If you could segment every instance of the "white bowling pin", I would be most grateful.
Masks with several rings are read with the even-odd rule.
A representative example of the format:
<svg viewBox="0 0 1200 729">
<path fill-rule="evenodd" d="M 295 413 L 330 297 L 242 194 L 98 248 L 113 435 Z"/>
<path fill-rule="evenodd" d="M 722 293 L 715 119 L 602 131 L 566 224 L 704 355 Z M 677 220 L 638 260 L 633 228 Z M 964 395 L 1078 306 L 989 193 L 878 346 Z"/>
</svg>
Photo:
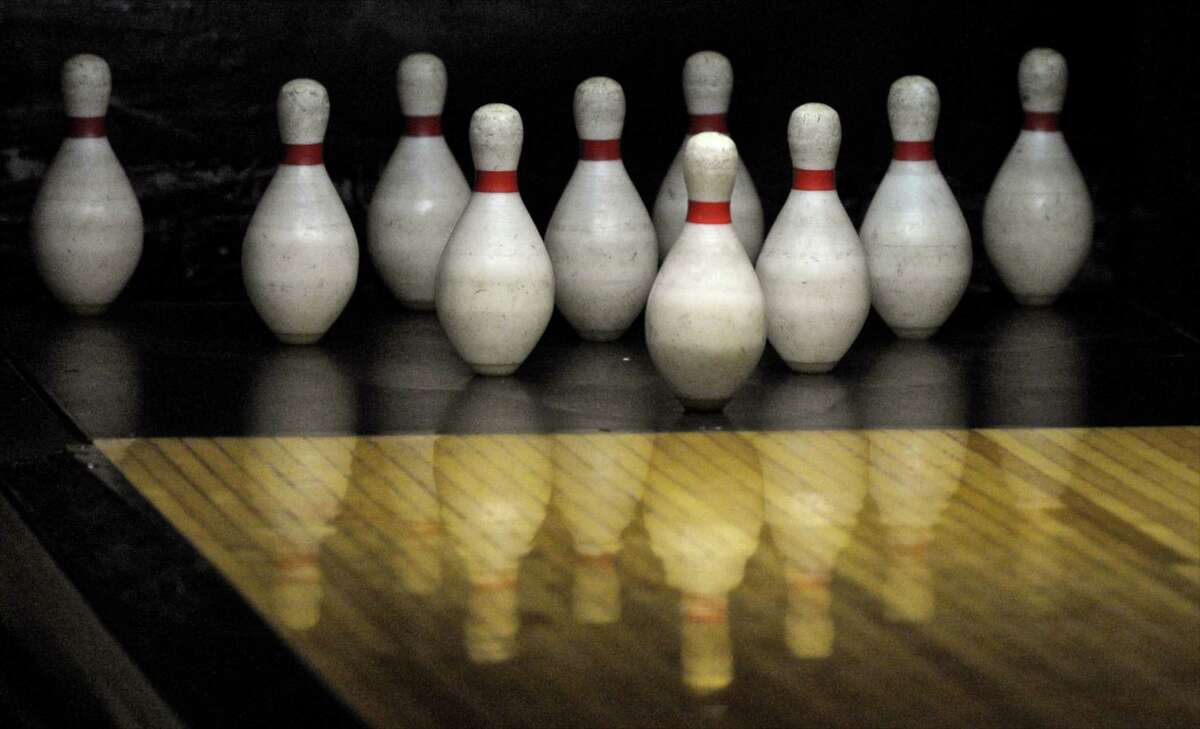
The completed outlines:
<svg viewBox="0 0 1200 729">
<path fill-rule="evenodd" d="M 401 106 L 405 117 L 405 131 L 383 172 L 368 209 L 368 251 L 386 286 L 403 305 L 418 310 L 432 310 L 438 262 L 447 240 L 469 199 L 470 188 L 442 133 L 442 115 L 447 89 L 447 76 L 444 64 L 438 57 L 427 53 L 415 53 L 404 58 L 397 68 L 397 83 Z"/>
<path fill-rule="evenodd" d="M 243 244 L 242 260 L 243 276 L 248 296 L 269 329 L 285 344 L 306 344 L 319 340 L 341 313 L 355 289 L 359 256 L 357 239 L 348 214 L 323 164 L 323 141 L 329 118 L 329 97 L 324 87 L 312 79 L 295 79 L 282 86 L 278 100 L 279 127 L 285 155 L 252 217 Z"/>
<path fill-rule="evenodd" d="M 929 79 L 919 76 L 905 76 L 892 83 L 888 99 L 888 117 L 895 143 L 893 159 L 868 209 L 860 231 L 870 271 L 873 304 L 883 319 L 900 338 L 924 339 L 932 335 L 946 321 L 959 302 L 969 282 L 972 262 L 970 234 L 962 213 L 933 156 L 933 139 L 941 106 L 937 88 Z"/>
<path fill-rule="evenodd" d="M 687 222 L 657 276 L 648 299 L 645 322 L 647 344 L 653 363 L 686 409 L 717 410 L 723 408 L 757 365 L 765 348 L 766 328 L 763 294 L 753 268 L 731 224 L 730 197 L 738 164 L 736 146 L 726 135 L 706 131 L 690 138 L 685 149 L 685 175 L 689 198 Z"/>
<path fill-rule="evenodd" d="M 642 311 L 657 270 L 658 252 L 654 225 L 620 158 L 620 139 L 626 108 L 623 90 L 615 80 L 597 76 L 586 80 L 577 87 L 574 100 L 574 117 L 580 141 L 580 158 L 548 225 L 545 243 L 554 268 L 556 301 L 560 311 L 585 340 L 609 341 L 620 337 Z"/>
<path fill-rule="evenodd" d="M 476 171 L 475 187 L 466 208 L 453 231 L 440 260 L 435 295 L 438 318 L 457 352 L 477 374 L 506 376 L 516 370 L 534 348 L 548 324 L 554 305 L 554 273 L 545 246 L 518 192 L 516 170 L 523 140 L 523 126 L 519 112 L 506 104 L 488 104 L 476 110 L 470 122 L 470 143 Z"/>
<path fill-rule="evenodd" d="M 713 51 L 701 51 L 690 56 L 685 63 L 683 73 L 684 96 L 689 115 L 689 132 L 667 172 L 654 203 L 653 214 L 661 259 L 665 257 L 680 235 L 687 216 L 688 198 L 684 180 L 684 151 L 691 136 L 708 131 L 727 133 L 726 114 L 729 108 L 733 85 L 732 65 L 724 55 Z M 739 157 L 731 207 L 734 229 L 753 264 L 763 243 L 764 225 L 762 205 L 754 184 L 744 164 Z"/>
<path fill-rule="evenodd" d="M 105 118 L 111 91 L 111 74 L 108 64 L 98 56 L 83 53 L 66 60 L 61 73 L 65 106 L 70 122 L 68 135 L 51 163 L 33 206 L 31 231 L 34 257 L 37 271 L 55 299 L 72 312 L 85 315 L 101 314 L 116 298 L 130 279 L 139 261 L 143 245 L 143 219 L 136 196 L 106 137 Z"/>
<path fill-rule="evenodd" d="M 1022 131 L 996 176 L 985 203 L 983 222 L 984 248 L 1003 283 L 1020 304 L 1038 306 L 1052 303 L 1078 273 L 1091 249 L 1094 220 L 1092 204 L 1086 184 L 1058 125 L 1067 85 L 1067 65 L 1062 55 L 1052 49 L 1034 48 L 1024 55 L 1019 67 L 1018 82 L 1025 119 Z"/>
<path fill-rule="evenodd" d="M 841 125 L 836 111 L 823 104 L 809 103 L 794 109 L 789 122 L 788 137 L 794 169 L 792 190 L 768 235 L 757 263 L 757 271 L 767 303 L 768 339 L 790 368 L 798 372 L 819 373 L 832 369 L 847 351 L 863 327 L 870 308 L 870 283 L 863 245 L 835 190 L 834 169 L 841 139 Z"/>
</svg>

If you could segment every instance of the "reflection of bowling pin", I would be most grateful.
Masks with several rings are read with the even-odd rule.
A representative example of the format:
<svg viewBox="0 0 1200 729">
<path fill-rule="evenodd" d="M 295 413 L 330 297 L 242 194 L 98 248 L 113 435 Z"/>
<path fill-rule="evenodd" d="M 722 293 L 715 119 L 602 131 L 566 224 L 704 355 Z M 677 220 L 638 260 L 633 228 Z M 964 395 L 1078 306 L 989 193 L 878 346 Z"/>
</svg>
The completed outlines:
<svg viewBox="0 0 1200 729">
<path fill-rule="evenodd" d="M 849 393 L 847 385 L 832 374 L 816 375 L 799 378 L 780 373 L 770 373 L 763 381 L 763 398 L 758 410 L 763 427 L 769 429 L 807 427 L 834 428 L 857 428 L 860 424 L 860 419 Z"/>
<path fill-rule="evenodd" d="M 1067 65 L 1062 55 L 1052 49 L 1036 48 L 1026 53 L 1019 66 L 1018 82 L 1025 119 L 1022 130 L 996 176 L 985 203 L 983 222 L 984 246 L 995 271 L 1019 303 L 1036 306 L 1050 304 L 1061 294 L 1083 265 L 1092 244 L 1094 217 L 1088 188 L 1058 125 L 1067 85 Z"/>
<path fill-rule="evenodd" d="M 1054 308 L 1016 308 L 1005 312 L 991 329 L 990 348 L 995 354 L 986 368 L 988 421 L 999 426 L 1074 426 L 1088 421 L 1088 358 L 1079 326 L 1070 316 Z"/>
<path fill-rule="evenodd" d="M 1064 573 L 1063 555 L 1065 550 L 1060 540 L 1065 529 L 1058 517 L 1063 507 L 1060 497 L 1067 486 L 1064 481 L 1052 478 L 1028 465 L 1022 458 L 993 438 L 995 431 L 971 431 L 968 443 L 980 470 L 997 489 L 1001 487 L 1008 495 L 998 494 L 998 501 L 1008 501 L 1011 505 L 1004 535 L 1011 553 L 1009 582 L 1015 586 L 1009 608 L 1015 608 L 1020 617 L 1033 618 L 1054 612 L 1061 599 Z M 1019 313 L 1052 313 L 1053 309 L 1022 309 Z"/>
<path fill-rule="evenodd" d="M 766 519 L 771 528 L 773 542 L 784 558 L 788 593 L 788 610 L 785 622 L 785 641 L 796 656 L 804 658 L 828 657 L 833 651 L 834 626 L 830 612 L 831 603 L 830 584 L 836 559 L 849 540 L 868 487 L 866 464 L 859 456 L 865 445 L 860 434 L 800 431 L 761 434 L 755 439 L 763 470 Z"/>
<path fill-rule="evenodd" d="M 867 434 L 870 465 L 869 475 L 870 491 L 876 504 L 887 535 L 888 567 L 883 592 L 886 614 L 894 620 L 917 623 L 928 622 L 934 614 L 933 572 L 928 560 L 928 548 L 934 537 L 934 529 L 961 480 L 965 458 L 965 448 L 961 442 L 943 433 L 911 431 L 872 431 Z"/>
<path fill-rule="evenodd" d="M 900 338 L 924 339 L 932 335 L 951 315 L 969 283 L 972 261 L 970 234 L 959 205 L 933 157 L 933 139 L 940 109 L 938 90 L 931 80 L 920 76 L 904 76 L 892 84 L 888 99 L 888 116 L 895 142 L 893 159 L 870 204 L 860 229 L 870 271 L 873 306 Z"/>
<path fill-rule="evenodd" d="M 250 433 L 268 435 L 282 433 L 353 434 L 358 424 L 357 403 L 354 381 L 342 366 L 327 352 L 317 347 L 301 348 L 282 347 L 262 358 L 255 373 L 250 397 L 246 402 L 246 427 Z"/>
<path fill-rule="evenodd" d="M 756 267 L 767 302 L 768 336 L 774 348 L 794 371 L 814 373 L 832 369 L 855 341 L 870 310 L 870 285 L 863 246 L 840 200 L 834 184 L 834 168 L 841 140 L 841 122 L 835 110 L 823 104 L 809 103 L 794 110 L 789 121 L 788 138 L 794 170 L 792 189 L 767 238 Z"/>
<path fill-rule="evenodd" d="M 611 343 L 590 343 L 563 349 L 555 354 L 555 365 L 550 372 L 540 399 L 554 414 L 553 429 L 565 431 L 586 430 L 637 431 L 653 430 L 652 423 L 659 409 L 645 405 L 661 395 L 661 383 L 644 349 L 625 342 Z"/>
<path fill-rule="evenodd" d="M 868 430 L 869 488 L 886 531 L 888 566 L 883 592 L 886 614 L 899 621 L 928 622 L 934 613 L 933 573 L 927 557 L 936 524 L 962 479 L 966 457 L 966 432 L 949 433 L 930 430 Z M 897 425 L 896 417 L 902 417 L 904 424 L 943 427 L 958 427 L 966 420 L 968 407 L 965 374 L 956 361 L 933 342 L 895 341 L 883 351 L 871 367 L 864 381 L 866 422 L 873 427 Z M 909 406 L 915 397 L 923 404 L 918 413 Z"/>
<path fill-rule="evenodd" d="M 470 143 L 476 171 L 475 190 L 448 240 L 439 264 L 435 295 L 439 321 L 457 351 L 478 375 L 507 375 L 516 370 L 534 348 L 550 320 L 554 305 L 554 273 L 545 246 L 518 192 L 516 171 L 523 140 L 523 125 L 518 111 L 504 104 L 488 104 L 476 110 L 470 122 Z"/>
<path fill-rule="evenodd" d="M 356 507 L 358 517 L 374 525 L 385 543 L 392 548 L 388 556 L 394 575 L 398 576 L 400 587 L 407 593 L 423 596 L 432 595 L 441 584 L 441 522 L 433 466 L 434 436 L 367 436 L 355 439 L 353 477 L 347 503 Z"/>
<path fill-rule="evenodd" d="M 243 245 L 242 264 L 245 287 L 253 306 L 271 331 L 286 344 L 307 344 L 319 340 L 343 311 L 357 282 L 359 252 L 354 228 L 323 163 L 323 142 L 329 118 L 329 95 L 319 82 L 299 78 L 282 86 L 278 100 L 279 128 L 284 147 L 284 157 L 251 218 Z"/>
<path fill-rule="evenodd" d="M 101 318 L 76 318 L 53 321 L 41 331 L 35 356 L 40 379 L 58 403 L 71 412 L 85 430 L 96 436 L 130 436 L 142 430 L 141 425 L 150 419 L 146 410 L 157 400 L 146 389 L 142 358 L 134 334 L 127 325 Z"/>
<path fill-rule="evenodd" d="M 221 444 L 254 485 L 243 487 L 251 492 L 253 504 L 266 524 L 274 560 L 272 603 L 275 614 L 285 626 L 295 630 L 309 630 L 318 623 L 324 591 L 320 555 L 321 544 L 338 530 L 335 523 L 350 482 L 352 454 L 347 443 L 327 443 L 324 449 L 305 438 L 250 438 Z"/>
<path fill-rule="evenodd" d="M 517 590 L 519 560 L 531 550 L 532 541 L 545 516 L 553 476 L 550 439 L 544 435 L 482 436 L 437 436 L 434 447 L 434 467 L 443 523 L 453 546 L 464 563 L 470 585 L 465 640 L 469 659 L 476 663 L 504 662 L 514 656 L 519 625 Z"/>
<path fill-rule="evenodd" d="M 693 692 L 706 693 L 726 688 L 733 681 L 733 659 L 728 620 L 728 594 L 742 581 L 745 562 L 756 549 L 763 517 L 762 476 L 754 447 L 745 437 L 732 433 L 696 433 L 661 434 L 655 438 L 645 498 L 644 519 L 653 552 L 662 560 L 668 584 L 681 592 L 682 647 L 681 656 L 684 682 Z"/>
<path fill-rule="evenodd" d="M 733 74 L 730 62 L 724 55 L 713 51 L 701 51 L 690 56 L 685 63 L 683 74 L 684 96 L 689 115 L 689 130 L 661 185 L 654 204 L 653 215 L 661 258 L 665 258 L 678 239 L 688 216 L 688 191 L 685 185 L 684 160 L 688 139 L 703 132 L 728 133 L 726 118 L 733 86 Z M 739 157 L 736 166 L 736 183 L 731 204 L 732 225 L 751 262 L 756 259 L 763 241 L 764 225 L 762 205 L 752 179 Z"/>
<path fill-rule="evenodd" d="M 612 623 L 620 619 L 620 586 L 615 567 L 615 558 L 621 547 L 622 534 L 631 521 L 641 499 L 652 446 L 651 437 L 634 434 L 612 435 L 599 433 L 591 435 L 558 435 L 554 437 L 554 479 L 556 504 L 572 536 L 576 560 L 574 575 L 574 612 L 576 620 L 585 623 Z"/>
<path fill-rule="evenodd" d="M 598 77 L 585 80 L 576 88 L 574 104 L 575 123 L 580 140 L 580 159 L 549 221 L 545 242 L 554 267 L 557 307 L 584 339 L 605 342 L 620 337 L 642 311 L 657 270 L 658 257 L 655 231 L 649 215 L 620 158 L 620 137 L 625 115 L 625 98 L 621 86 L 613 79 Z"/>
<path fill-rule="evenodd" d="M 720 133 L 704 132 L 688 139 L 685 151 L 685 170 L 689 201 L 688 221 L 655 280 L 647 305 L 645 323 L 647 345 L 654 364 L 683 405 L 690 410 L 722 410 L 757 365 L 765 347 L 766 327 L 764 299 L 758 279 L 730 224 L 729 202 L 737 159 L 734 142 Z"/>
<path fill-rule="evenodd" d="M 102 313 L 121 292 L 137 267 L 143 247 L 143 217 L 133 190 L 108 141 L 104 122 L 111 90 L 111 75 L 108 64 L 100 57 L 84 53 L 66 60 L 62 70 L 62 84 L 66 110 L 70 121 L 69 133 L 48 169 L 36 199 L 31 218 L 33 254 L 39 274 L 54 297 L 70 311 L 86 315 Z"/>
<path fill-rule="evenodd" d="M 368 238 L 370 255 L 381 277 L 396 298 L 409 308 L 432 311 L 434 305 L 434 287 L 439 259 L 451 232 L 470 196 L 470 188 L 442 133 L 442 115 L 447 89 L 447 73 L 441 59 L 429 53 L 415 53 L 405 57 L 397 68 L 397 83 L 405 124 L 405 131 L 383 172 L 368 209 Z"/>
</svg>

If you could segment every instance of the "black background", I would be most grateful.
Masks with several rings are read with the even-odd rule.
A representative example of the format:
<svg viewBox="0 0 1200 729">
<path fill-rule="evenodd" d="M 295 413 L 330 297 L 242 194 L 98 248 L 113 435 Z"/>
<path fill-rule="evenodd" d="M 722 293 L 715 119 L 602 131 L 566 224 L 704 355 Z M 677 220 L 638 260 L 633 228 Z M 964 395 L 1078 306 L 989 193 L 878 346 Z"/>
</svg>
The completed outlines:
<svg viewBox="0 0 1200 729">
<path fill-rule="evenodd" d="M 820 100 L 839 110 L 844 128 L 838 188 L 858 223 L 891 155 L 885 105 L 888 85 L 901 74 L 920 73 L 937 82 L 943 99 L 936 154 L 972 226 L 976 249 L 975 289 L 996 286 L 979 243 L 982 200 L 1021 123 L 1015 72 L 1022 53 L 1038 44 L 1058 48 L 1069 60 L 1070 82 L 1062 127 L 1092 189 L 1097 209 L 1096 248 L 1074 288 L 1128 293 L 1188 325 L 1198 321 L 1195 287 L 1200 261 L 1194 214 L 1198 197 L 1196 12 L 1189 3 L 1141 3 L 1085 8 L 1051 2 L 953 3 L 556 1 L 370 2 L 142 0 L 13 0 L 0 5 L 0 76 L 6 80 L 0 111 L 0 258 L 8 285 L 0 298 L 45 297 L 28 258 L 28 216 L 39 181 L 64 131 L 59 82 L 60 63 L 75 52 L 98 52 L 113 66 L 114 89 L 109 136 L 138 193 L 146 219 L 146 252 L 126 299 L 237 300 L 244 298 L 238 264 L 242 234 L 280 153 L 273 106 L 279 86 L 292 77 L 311 76 L 328 86 L 333 104 L 325 160 L 365 243 L 365 205 L 402 128 L 394 78 L 396 63 L 407 53 L 426 49 L 443 57 L 451 77 L 444 129 L 466 173 L 472 173 L 465 132 L 472 109 L 501 100 L 521 110 L 527 134 L 521 165 L 522 196 L 543 231 L 574 164 L 577 151 L 571 109 L 574 85 L 590 75 L 608 75 L 623 83 L 629 104 L 623 151 L 632 178 L 649 206 L 686 127 L 679 73 L 687 54 L 710 47 L 728 54 L 736 71 L 730 129 L 760 191 L 769 225 L 789 191 L 786 121 L 795 105 Z M 358 298 L 381 290 L 365 255 Z"/>
</svg>

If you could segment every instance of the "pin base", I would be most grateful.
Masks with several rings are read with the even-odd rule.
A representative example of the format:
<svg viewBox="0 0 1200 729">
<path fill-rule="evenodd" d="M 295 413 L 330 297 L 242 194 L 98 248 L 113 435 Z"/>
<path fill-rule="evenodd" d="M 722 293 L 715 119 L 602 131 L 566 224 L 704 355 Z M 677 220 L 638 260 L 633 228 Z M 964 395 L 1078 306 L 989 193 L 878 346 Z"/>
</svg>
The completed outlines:
<svg viewBox="0 0 1200 729">
<path fill-rule="evenodd" d="M 305 345 L 315 343 L 323 336 L 323 333 L 276 333 L 276 337 L 283 343 L 291 345 Z"/>
<path fill-rule="evenodd" d="M 587 341 L 596 342 L 610 342 L 619 339 L 625 330 L 577 330 L 581 338 Z"/>
<path fill-rule="evenodd" d="M 729 402 L 731 398 L 706 399 L 698 399 L 679 397 L 678 399 L 686 410 L 696 412 L 717 412 L 722 410 Z"/>
<path fill-rule="evenodd" d="M 515 372 L 521 363 L 503 364 L 490 364 L 468 363 L 469 365 L 476 374 L 487 376 L 505 376 L 510 375 Z"/>
<path fill-rule="evenodd" d="M 64 306 L 70 313 L 81 316 L 97 316 L 106 312 L 108 308 L 109 304 L 64 304 Z"/>
<path fill-rule="evenodd" d="M 434 301 L 401 300 L 402 306 L 408 309 L 416 311 L 427 312 L 435 311 L 436 307 Z"/>
<path fill-rule="evenodd" d="M 784 360 L 789 368 L 798 373 L 813 374 L 820 374 L 829 372 L 836 366 L 837 362 L 797 362 Z"/>
<path fill-rule="evenodd" d="M 1040 307 L 1052 305 L 1058 297 L 1057 295 L 1038 295 L 1014 294 L 1014 297 L 1018 304 L 1023 306 Z"/>
<path fill-rule="evenodd" d="M 938 327 L 892 327 L 893 331 L 898 338 L 909 340 L 925 340 L 932 336 L 938 329 Z"/>
</svg>

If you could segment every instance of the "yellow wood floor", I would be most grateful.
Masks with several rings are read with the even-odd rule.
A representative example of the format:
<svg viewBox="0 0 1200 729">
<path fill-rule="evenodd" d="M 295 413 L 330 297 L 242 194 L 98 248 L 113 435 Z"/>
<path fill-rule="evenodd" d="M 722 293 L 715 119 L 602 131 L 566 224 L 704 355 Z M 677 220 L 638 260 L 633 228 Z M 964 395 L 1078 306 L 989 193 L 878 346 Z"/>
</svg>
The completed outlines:
<svg viewBox="0 0 1200 729">
<path fill-rule="evenodd" d="M 1200 427 L 1107 429 L 742 432 L 642 434 L 411 436 L 103 440 L 97 444 L 144 496 L 220 571 L 319 674 L 371 725 L 412 726 L 438 721 L 440 706 L 457 703 L 496 723 L 554 723 L 556 717 L 612 726 L 686 723 L 693 702 L 724 695 L 758 724 L 785 716 L 813 723 L 894 725 L 1049 724 L 1093 727 L 1127 716 L 1148 724 L 1200 715 L 1200 463 Z"/>
</svg>

